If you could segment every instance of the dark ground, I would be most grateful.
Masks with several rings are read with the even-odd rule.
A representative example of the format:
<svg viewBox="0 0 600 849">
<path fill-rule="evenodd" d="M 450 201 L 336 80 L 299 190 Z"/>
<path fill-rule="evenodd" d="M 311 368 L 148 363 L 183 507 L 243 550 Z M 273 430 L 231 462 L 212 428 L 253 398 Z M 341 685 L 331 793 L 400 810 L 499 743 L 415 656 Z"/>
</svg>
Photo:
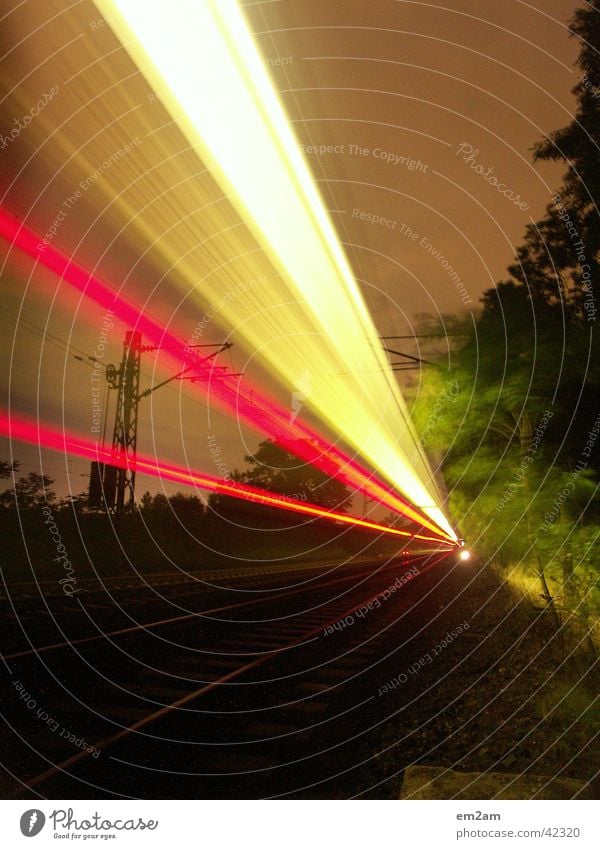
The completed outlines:
<svg viewBox="0 0 600 849">
<path fill-rule="evenodd" d="M 305 710 L 281 710 L 252 717 L 231 733 L 237 738 L 241 729 L 255 739 L 280 735 L 282 740 L 256 748 L 257 763 L 274 759 L 280 767 L 254 773 L 248 747 L 228 750 L 215 765 L 197 755 L 166 753 L 185 771 L 248 771 L 238 779 L 221 783 L 213 779 L 168 783 L 167 776 L 139 775 L 135 787 L 124 781 L 125 791 L 141 797 L 258 798 L 281 794 L 297 798 L 398 798 L 403 772 L 410 764 L 435 765 L 463 771 L 530 772 L 593 782 L 600 754 L 597 742 L 600 720 L 592 695 L 598 691 L 590 647 L 573 628 L 558 629 L 549 613 L 514 595 L 493 570 L 474 560 L 464 564 L 453 560 L 437 566 L 403 587 L 385 606 L 349 628 L 326 637 L 299 658 L 299 668 L 325 666 L 298 679 L 299 691 L 293 681 L 262 692 L 259 685 L 246 707 L 296 696 L 316 688 Z M 161 588 L 166 612 L 176 603 L 204 609 L 221 598 L 221 590 L 172 583 L 166 576 Z M 118 579 L 117 598 L 145 622 L 161 616 L 162 605 Z M 53 626 L 45 624 L 42 609 L 32 596 L 19 601 L 19 615 L 40 646 L 50 640 Z M 0 736 L 1 759 L 7 766 L 22 765 L 31 757 L 5 725 Z M 104 630 L 120 626 L 119 615 L 106 600 L 92 594 L 82 598 Z M 38 701 L 51 707 L 57 696 L 30 665 L 11 664 L 11 675 L 38 684 Z M 69 715 L 69 702 L 63 698 L 59 708 L 72 729 L 85 729 L 89 743 L 103 736 L 93 722 L 87 730 L 84 713 Z M 83 627 L 60 592 L 49 601 L 75 637 Z M 361 599 L 406 570 L 406 561 L 360 588 Z M 103 754 L 96 763 L 98 787 L 111 787 L 112 759 Z M 74 788 L 50 783 L 35 791 L 49 798 L 76 798 Z M 201 701 L 201 708 L 223 708 L 223 716 L 236 705 L 225 695 Z M 3 795 L 33 798 L 34 792 L 19 789 L 6 773 L 2 781 Z M 263 669 L 274 678 L 289 673 L 289 661 L 284 656 Z M 95 650 L 89 656 L 92 667 L 106 668 L 115 679 L 119 670 Z M 15 651 L 14 627 L 4 609 L 3 644 Z M 129 744 L 116 756 L 141 763 L 146 752 Z M 247 579 L 259 586 L 285 586 L 280 575 Z M 158 730 L 179 737 L 185 728 L 182 718 Z M 221 721 L 212 729 L 207 717 L 207 740 L 215 733 L 228 740 Z M 253 628 L 242 623 L 239 635 L 251 648 Z M 17 701 L 13 713 L 18 722 L 31 721 Z M 17 696 L 6 686 L 6 716 Z M 232 639 L 228 625 L 215 632 L 215 639 Z M 65 680 L 74 675 L 77 682 L 91 681 L 65 666 Z M 111 698 L 101 688 L 96 696 L 99 709 Z M 591 783 L 585 795 L 598 796 L 598 785 Z M 178 693 L 175 685 L 162 696 L 167 701 Z M 31 733 L 51 737 L 30 722 Z M 152 642 L 139 651 L 157 654 Z M 174 636 L 190 640 L 188 627 Z M 91 789 L 87 798 L 102 798 L 102 793 Z M 208 631 L 195 636 L 205 646 Z M 198 670 L 181 662 L 174 669 Z M 41 769 L 31 758 L 33 775 Z M 396 688 L 382 689 L 395 678 Z M 264 639 L 265 627 L 254 639 Z"/>
<path fill-rule="evenodd" d="M 397 798 L 401 771 L 411 763 L 442 766 L 466 772 L 495 771 L 569 777 L 591 782 L 588 793 L 597 799 L 600 786 L 596 777 L 600 761 L 598 738 L 600 723 L 597 664 L 582 634 L 564 625 L 558 630 L 549 612 L 514 594 L 491 569 L 478 567 L 472 580 L 427 630 L 423 645 L 433 646 L 464 619 L 471 625 L 439 655 L 419 668 L 405 683 L 379 698 L 389 717 L 360 744 L 356 757 L 367 760 L 359 776 L 345 784 L 345 794 L 376 798 Z M 411 665 L 396 663 L 397 674 Z"/>
</svg>

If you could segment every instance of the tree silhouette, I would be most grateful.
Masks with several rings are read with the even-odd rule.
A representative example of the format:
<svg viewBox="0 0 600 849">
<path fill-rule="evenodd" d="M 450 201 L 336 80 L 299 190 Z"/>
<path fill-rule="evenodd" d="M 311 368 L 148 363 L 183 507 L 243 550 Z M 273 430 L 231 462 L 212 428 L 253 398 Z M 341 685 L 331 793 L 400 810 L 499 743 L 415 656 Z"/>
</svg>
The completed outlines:
<svg viewBox="0 0 600 849">
<path fill-rule="evenodd" d="M 50 488 L 54 482 L 50 477 L 32 471 L 27 475 L 19 478 L 14 485 L 0 494 L 0 503 L 4 508 L 25 510 L 38 508 L 55 502 L 56 493 Z"/>
<path fill-rule="evenodd" d="M 562 228 L 565 233 L 568 214 L 583 245 L 584 262 L 573 262 L 573 244 L 576 240 L 569 237 L 571 262 L 561 261 L 561 271 L 569 270 L 571 280 L 578 291 L 579 304 L 586 302 L 580 296 L 589 287 L 595 300 L 600 293 L 600 270 L 599 266 L 600 236 L 598 205 L 600 188 L 600 0 L 592 0 L 576 11 L 570 26 L 571 34 L 577 38 L 580 48 L 577 64 L 582 75 L 573 89 L 577 102 L 574 118 L 567 126 L 552 133 L 535 146 L 535 159 L 561 161 L 568 165 L 560 195 L 563 208 Z M 557 209 L 555 205 L 551 218 L 555 221 Z"/>
<path fill-rule="evenodd" d="M 593 331 L 600 288 L 600 225 L 597 206 L 600 184 L 600 0 L 594 0 L 576 13 L 570 28 L 581 44 L 578 65 L 582 75 L 573 90 L 578 101 L 574 120 L 536 145 L 533 158 L 564 161 L 567 166 L 563 181 L 543 219 L 527 227 L 524 240 L 508 270 L 510 277 L 483 293 L 481 312 L 460 342 L 429 376 L 413 407 L 418 431 L 427 436 L 427 449 L 441 462 L 449 491 L 449 507 L 461 531 L 482 553 L 522 574 L 533 573 L 539 581 L 540 594 L 551 607 L 558 586 L 562 605 L 586 612 L 600 609 L 598 586 L 599 566 L 592 547 L 600 531 L 597 491 L 600 474 L 600 351 Z M 450 399 L 447 388 L 450 383 L 458 387 Z"/>
<path fill-rule="evenodd" d="M 352 497 L 346 486 L 338 480 L 329 476 L 284 450 L 271 440 L 266 440 L 260 443 L 255 454 L 245 456 L 245 460 L 249 465 L 249 469 L 244 475 L 244 480 L 254 486 L 287 496 L 296 500 L 310 502 L 329 509 L 346 512 Z"/>
<path fill-rule="evenodd" d="M 0 461 L 0 479 L 9 477 L 15 472 L 19 470 L 20 465 L 18 461 L 14 461 L 12 464 L 5 461 Z"/>
</svg>

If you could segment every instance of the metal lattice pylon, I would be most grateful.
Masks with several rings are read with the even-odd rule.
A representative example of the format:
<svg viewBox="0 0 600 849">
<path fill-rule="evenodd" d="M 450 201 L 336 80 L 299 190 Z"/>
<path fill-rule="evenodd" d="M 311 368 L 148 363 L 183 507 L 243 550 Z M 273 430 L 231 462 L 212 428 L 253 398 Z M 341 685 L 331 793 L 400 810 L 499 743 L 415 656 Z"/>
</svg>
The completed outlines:
<svg viewBox="0 0 600 849">
<path fill-rule="evenodd" d="M 116 468 L 116 489 L 113 509 L 118 513 L 135 508 L 135 471 L 136 461 L 141 349 L 142 336 L 139 331 L 128 331 L 125 336 L 121 365 L 115 376 L 116 380 L 117 398 L 115 420 L 112 442 L 112 454 Z"/>
</svg>

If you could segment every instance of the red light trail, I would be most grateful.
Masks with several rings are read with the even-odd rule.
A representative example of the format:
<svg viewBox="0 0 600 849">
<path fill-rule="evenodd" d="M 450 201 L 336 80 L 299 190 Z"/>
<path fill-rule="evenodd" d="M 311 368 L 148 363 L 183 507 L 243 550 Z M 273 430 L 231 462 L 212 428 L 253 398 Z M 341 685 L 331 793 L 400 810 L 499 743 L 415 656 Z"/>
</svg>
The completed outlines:
<svg viewBox="0 0 600 849">
<path fill-rule="evenodd" d="M 205 474 L 169 464 L 138 454 L 135 466 L 136 471 L 154 477 L 192 487 L 199 488 L 235 498 L 317 518 L 321 518 L 388 534 L 427 542 L 448 543 L 438 538 L 387 527 L 378 523 L 322 508 L 316 505 L 288 498 L 244 484 L 232 484 Z M 115 458 L 108 449 L 101 450 L 99 444 L 76 434 L 71 434 L 19 417 L 0 411 L 0 435 L 46 448 L 55 451 L 126 468 L 128 464 Z"/>
<path fill-rule="evenodd" d="M 0 235 L 22 251 L 104 309 L 111 310 L 127 326 L 141 332 L 147 343 L 168 349 L 159 353 L 180 369 L 182 362 L 197 371 L 222 409 L 230 415 L 238 416 L 244 423 L 269 436 L 288 451 L 348 485 L 354 490 L 365 492 L 370 498 L 413 521 L 454 545 L 454 541 L 433 522 L 401 498 L 387 485 L 375 479 L 374 475 L 298 420 L 291 424 L 289 414 L 263 393 L 253 392 L 251 402 L 234 387 L 228 384 L 224 375 L 188 348 L 183 340 L 122 296 L 117 291 L 55 248 L 43 245 L 41 237 L 4 209 L 0 207 Z M 168 348 L 179 349 L 180 353 L 175 353 Z"/>
</svg>

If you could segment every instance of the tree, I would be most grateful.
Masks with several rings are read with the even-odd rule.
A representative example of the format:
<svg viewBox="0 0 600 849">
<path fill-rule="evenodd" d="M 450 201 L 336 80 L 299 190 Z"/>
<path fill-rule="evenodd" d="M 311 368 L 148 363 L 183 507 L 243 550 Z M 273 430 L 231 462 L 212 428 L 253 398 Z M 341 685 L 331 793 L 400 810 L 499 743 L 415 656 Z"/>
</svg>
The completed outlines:
<svg viewBox="0 0 600 849">
<path fill-rule="evenodd" d="M 31 472 L 27 475 L 19 478 L 15 483 L 13 487 L 9 488 L 0 494 L 0 504 L 6 508 L 13 509 L 17 507 L 21 510 L 34 509 L 53 503 L 56 498 L 55 492 L 50 488 L 54 482 L 51 478 L 45 475 L 40 475 L 35 472 Z"/>
<path fill-rule="evenodd" d="M 14 473 L 19 470 L 20 465 L 18 461 L 14 461 L 12 464 L 5 461 L 0 461 L 0 479 L 7 478 L 11 476 Z"/>
<path fill-rule="evenodd" d="M 475 407 L 491 400 L 497 426 L 499 417 L 509 420 L 515 414 L 534 421 L 543 407 L 552 406 L 553 416 L 544 444 L 553 446 L 552 464 L 569 473 L 580 461 L 582 448 L 598 416 L 597 398 L 600 394 L 600 351 L 593 331 L 600 288 L 600 224 L 597 206 L 600 190 L 600 0 L 594 0 L 576 12 L 570 27 L 573 36 L 579 38 L 580 50 L 577 64 L 582 74 L 573 90 L 577 100 L 576 115 L 569 125 L 554 132 L 534 146 L 534 159 L 563 161 L 568 166 L 561 186 L 542 220 L 527 227 L 523 244 L 517 248 L 515 260 L 508 269 L 511 278 L 484 292 L 482 313 L 470 338 L 460 355 L 460 365 L 467 375 L 477 372 L 479 380 L 472 383 Z M 586 470 L 600 471 L 600 449 L 586 459 Z"/>
<path fill-rule="evenodd" d="M 80 514 L 88 512 L 89 508 L 89 495 L 87 491 L 83 491 L 77 495 L 69 494 L 65 499 L 61 499 L 56 506 L 60 510 L 69 510 L 79 515 Z"/>
<path fill-rule="evenodd" d="M 291 499 L 308 502 L 340 512 L 346 512 L 350 503 L 352 495 L 345 485 L 338 480 L 305 463 L 270 440 L 265 440 L 259 444 L 257 452 L 253 455 L 246 455 L 245 460 L 250 466 L 243 479 L 253 486 L 286 496 Z"/>
<path fill-rule="evenodd" d="M 600 475 L 600 351 L 593 331 L 600 292 L 600 223 L 597 212 L 600 187 L 600 0 L 593 0 L 576 12 L 570 32 L 581 40 L 578 66 L 583 74 L 573 90 L 578 102 L 574 121 L 541 141 L 535 148 L 534 159 L 563 161 L 568 166 L 561 185 L 542 220 L 526 227 L 525 238 L 508 270 L 510 277 L 484 292 L 483 307 L 463 345 L 432 374 L 414 405 L 415 420 L 429 450 L 438 452 L 450 491 L 449 508 L 463 533 L 488 556 L 533 572 L 539 577 L 541 594 L 552 607 L 557 584 L 564 604 L 572 604 L 573 592 L 587 611 L 598 605 L 597 576 L 599 567 L 592 553 L 600 528 L 597 492 Z M 450 398 L 446 385 L 457 386 Z"/>
<path fill-rule="evenodd" d="M 582 74 L 572 91 L 578 100 L 574 118 L 568 125 L 552 133 L 535 146 L 535 159 L 561 161 L 568 165 L 559 197 L 561 202 L 553 206 L 552 218 L 562 215 L 563 231 L 570 230 L 569 242 L 576 243 L 579 238 L 583 244 L 578 254 L 584 256 L 583 260 L 561 266 L 572 270 L 572 280 L 579 291 L 579 302 L 588 313 L 591 308 L 584 306 L 600 296 L 600 232 L 598 206 L 600 195 L 600 34 L 600 0 L 590 0 L 585 6 L 577 10 L 570 26 L 571 34 L 578 38 L 580 48 L 577 64 Z"/>
<path fill-rule="evenodd" d="M 503 335 L 500 321 L 495 325 L 486 309 L 476 322 L 473 334 L 453 356 L 451 366 L 432 370 L 414 405 L 413 417 L 426 449 L 440 460 L 449 492 L 449 511 L 460 532 L 481 555 L 510 568 L 512 573 L 535 577 L 539 593 L 554 611 L 554 595 L 558 593 L 566 605 L 578 587 L 584 587 L 589 611 L 598 603 L 597 593 L 588 575 L 594 571 L 589 540 L 600 530 L 596 497 L 598 473 L 581 452 L 584 443 L 570 436 L 568 423 L 573 411 L 570 393 L 564 389 L 554 397 L 554 377 L 548 369 L 532 367 L 531 355 L 517 346 L 503 362 Z M 503 316 L 507 324 L 520 323 L 518 301 L 506 300 Z M 565 368 L 574 381 L 578 362 L 574 357 Z M 564 564 L 574 564 L 564 590 Z"/>
<path fill-rule="evenodd" d="M 197 525 L 202 519 L 204 515 L 204 507 L 202 501 L 198 496 L 185 494 L 178 492 L 168 499 L 172 516 L 176 518 L 180 523 L 186 527 Z"/>
<path fill-rule="evenodd" d="M 150 492 L 147 489 L 140 498 L 139 507 L 142 512 L 149 512 L 152 508 L 153 498 Z"/>
<path fill-rule="evenodd" d="M 208 512 L 220 516 L 230 519 L 248 510 L 250 505 L 246 504 L 242 504 L 241 500 L 236 498 L 219 493 L 213 492 L 208 496 Z M 245 481 L 245 475 L 236 468 L 229 475 L 226 483 L 234 486 Z"/>
<path fill-rule="evenodd" d="M 166 520 L 172 513 L 168 498 L 164 494 L 159 492 L 152 496 L 150 492 L 146 491 L 142 496 L 140 503 L 140 508 L 145 518 L 160 520 Z"/>
</svg>

